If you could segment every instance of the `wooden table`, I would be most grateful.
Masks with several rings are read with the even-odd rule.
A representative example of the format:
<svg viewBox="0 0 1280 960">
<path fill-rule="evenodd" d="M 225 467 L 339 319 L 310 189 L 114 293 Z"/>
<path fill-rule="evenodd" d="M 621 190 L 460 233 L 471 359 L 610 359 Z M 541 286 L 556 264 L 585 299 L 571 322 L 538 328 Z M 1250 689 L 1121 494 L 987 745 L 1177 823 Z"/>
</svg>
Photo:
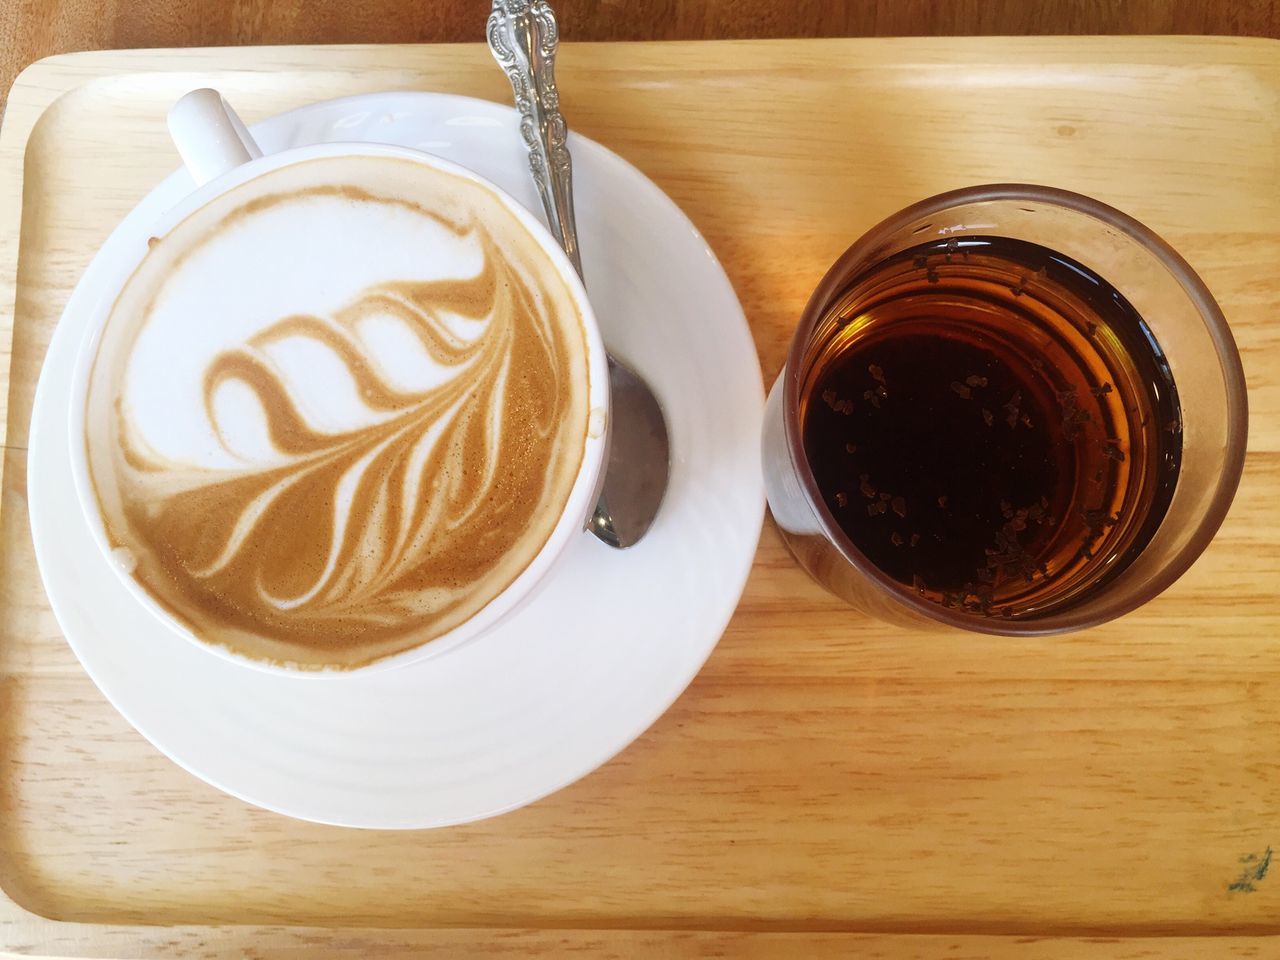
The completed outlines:
<svg viewBox="0 0 1280 960">
<path fill-rule="evenodd" d="M 1250 454 L 1240 495 L 1216 542 L 1172 591 L 1127 618 L 1068 638 L 946 638 L 892 629 L 851 614 L 796 567 L 770 522 L 739 610 L 699 678 L 648 734 L 575 786 L 510 815 L 443 831 L 340 831 L 256 810 L 195 780 L 147 745 L 96 691 L 63 639 L 37 580 L 25 513 L 28 423 L 39 362 L 69 291 L 109 228 L 175 163 L 163 126 L 166 106 L 197 82 L 222 87 L 250 122 L 319 98 L 389 89 L 441 90 L 502 101 L 510 92 L 482 45 L 131 52 L 64 58 L 29 72 L 11 96 L 0 145 L 0 420 L 6 420 L 0 521 L 0 950 L 56 956 L 201 957 L 542 956 L 1106 960 L 1280 957 L 1280 830 L 1277 819 L 1280 652 L 1280 343 L 1273 308 L 1280 293 L 1280 43 L 1142 39 L 573 45 L 564 51 L 559 77 L 571 122 L 646 172 L 687 211 L 721 259 L 743 302 L 767 383 L 776 375 L 802 305 L 828 263 L 866 226 L 923 195 L 985 180 L 1040 180 L 1097 196 L 1140 217 L 1180 250 L 1218 296 L 1242 350 L 1251 398 Z"/>
<path fill-rule="evenodd" d="M 811 37 L 1101 34 L 1217 34 L 1280 37 L 1280 5 L 1274 0 L 952 0 L 891 0 L 554 0 L 566 40 L 591 41 Z M 178 4 L 170 0 L 0 0 L 0 91 L 6 92 L 19 70 L 43 56 L 77 50 L 265 44 L 396 43 L 459 42 L 480 40 L 488 5 L 484 0 L 218 0 L 213 3 Z"/>
</svg>

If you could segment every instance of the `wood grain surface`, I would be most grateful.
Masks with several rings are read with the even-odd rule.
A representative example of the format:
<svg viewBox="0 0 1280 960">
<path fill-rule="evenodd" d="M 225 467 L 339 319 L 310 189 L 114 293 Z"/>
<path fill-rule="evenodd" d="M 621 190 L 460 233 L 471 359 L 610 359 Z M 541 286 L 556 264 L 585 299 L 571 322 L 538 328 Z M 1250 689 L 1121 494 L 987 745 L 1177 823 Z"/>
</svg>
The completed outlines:
<svg viewBox="0 0 1280 960">
<path fill-rule="evenodd" d="M 566 40 L 605 41 L 888 36 L 1187 34 L 1280 37 L 1280 4 L 1273 0 L 893 0 L 554 0 Z M 65 52 L 102 49 L 275 44 L 422 43 L 478 41 L 489 5 L 485 0 L 223 0 L 180 4 L 169 0 L 0 0 L 0 91 L 6 91 L 20 69 L 42 57 Z"/>
<path fill-rule="evenodd" d="M 319 98 L 381 89 L 437 89 L 506 101 L 506 83 L 479 46 L 164 51 L 59 57 L 27 72 L 13 90 L 0 139 L 0 370 L 9 369 L 0 522 L 0 887 L 0 950 L 63 956 L 519 955 L 956 958 L 1274 957 L 1280 954 L 1280 879 L 1259 866 L 1280 841 L 1275 795 L 1280 779 L 1280 518 L 1280 338 L 1273 311 L 1280 292 L 1280 44 L 1261 40 L 810 41 L 566 46 L 559 75 L 570 124 L 632 161 L 684 207 L 721 258 L 743 302 L 767 381 L 775 376 L 800 307 L 830 261 L 883 215 L 934 192 L 980 181 L 1037 180 L 1084 192 L 1134 213 L 1174 243 L 1217 294 L 1243 352 L 1251 402 L 1250 451 L 1237 503 L 1213 546 L 1173 589 L 1135 614 L 1099 629 L 1060 638 L 941 637 L 882 626 L 854 615 L 806 579 L 768 523 L 741 606 L 704 671 L 665 717 L 620 756 L 576 785 L 516 813 L 465 827 L 407 834 L 326 829 L 250 808 L 183 773 L 140 738 L 91 685 L 60 635 L 36 576 L 25 509 L 26 426 L 43 352 L 67 294 L 108 230 L 176 161 L 163 130 L 167 104 L 193 85 L 218 84 L 250 121 Z"/>
</svg>

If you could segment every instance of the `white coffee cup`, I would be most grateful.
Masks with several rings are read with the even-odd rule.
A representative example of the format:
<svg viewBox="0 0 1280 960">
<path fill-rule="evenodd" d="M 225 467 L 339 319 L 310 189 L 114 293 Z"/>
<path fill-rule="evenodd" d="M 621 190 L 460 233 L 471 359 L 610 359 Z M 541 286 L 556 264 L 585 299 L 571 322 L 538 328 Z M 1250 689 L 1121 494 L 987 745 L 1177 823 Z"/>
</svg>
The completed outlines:
<svg viewBox="0 0 1280 960">
<path fill-rule="evenodd" d="M 540 550 L 514 580 L 466 620 L 433 639 L 362 666 L 335 670 L 304 668 L 252 658 L 201 639 L 132 576 L 132 561 L 110 541 L 92 477 L 85 438 L 90 376 L 105 327 L 122 289 L 147 256 L 147 244 L 128 249 L 119 244 L 103 252 L 110 257 L 112 281 L 92 310 L 73 376 L 69 432 L 74 485 L 93 537 L 120 580 L 136 600 L 178 635 L 217 655 L 251 667 L 298 676 L 326 675 L 397 666 L 445 652 L 480 636 L 516 610 L 551 573 L 568 545 L 583 532 L 597 500 L 606 452 L 609 393 L 606 354 L 587 295 L 573 267 L 550 233 L 533 215 L 492 183 L 448 161 L 408 148 L 366 143 L 329 143 L 291 149 L 264 156 L 240 120 L 216 90 L 194 90 L 175 104 L 169 118 L 170 133 L 197 188 L 153 226 L 152 234 L 159 237 L 216 198 L 260 176 L 296 163 L 322 158 L 389 157 L 412 161 L 434 171 L 443 171 L 487 188 L 537 243 L 568 290 L 581 317 L 586 346 L 588 425 L 581 462 L 558 520 Z"/>
</svg>

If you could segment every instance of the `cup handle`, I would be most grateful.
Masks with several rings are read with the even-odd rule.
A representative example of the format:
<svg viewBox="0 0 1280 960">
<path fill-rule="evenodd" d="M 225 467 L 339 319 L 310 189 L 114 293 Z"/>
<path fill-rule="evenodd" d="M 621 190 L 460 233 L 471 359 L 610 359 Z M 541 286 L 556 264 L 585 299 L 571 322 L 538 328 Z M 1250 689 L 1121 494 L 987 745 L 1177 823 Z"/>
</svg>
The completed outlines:
<svg viewBox="0 0 1280 960">
<path fill-rule="evenodd" d="M 262 152 L 237 114 L 217 90 L 204 88 L 192 91 L 177 101 L 168 113 L 168 126 L 171 137 L 186 167 L 199 187 L 239 165 L 262 156 Z"/>
</svg>

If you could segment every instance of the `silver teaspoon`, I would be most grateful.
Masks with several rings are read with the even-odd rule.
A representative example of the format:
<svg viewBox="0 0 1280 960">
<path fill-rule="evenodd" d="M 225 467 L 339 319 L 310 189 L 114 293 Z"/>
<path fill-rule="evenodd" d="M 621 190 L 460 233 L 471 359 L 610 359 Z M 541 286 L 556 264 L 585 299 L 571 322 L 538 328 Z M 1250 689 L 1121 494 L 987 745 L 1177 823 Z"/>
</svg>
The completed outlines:
<svg viewBox="0 0 1280 960">
<path fill-rule="evenodd" d="M 553 67 L 559 35 L 553 11 L 545 0 L 495 0 L 486 26 L 489 49 L 511 82 L 523 139 L 528 147 L 530 169 L 541 198 L 549 227 L 579 274 L 583 276 L 574 216 L 571 157 L 566 143 L 568 130 L 559 108 Z M 609 353 L 611 417 L 609 451 L 601 494 L 588 527 L 600 540 L 618 549 L 630 546 L 642 539 L 657 513 L 667 486 L 669 470 L 669 442 L 666 421 L 654 392 L 640 376 Z"/>
</svg>

